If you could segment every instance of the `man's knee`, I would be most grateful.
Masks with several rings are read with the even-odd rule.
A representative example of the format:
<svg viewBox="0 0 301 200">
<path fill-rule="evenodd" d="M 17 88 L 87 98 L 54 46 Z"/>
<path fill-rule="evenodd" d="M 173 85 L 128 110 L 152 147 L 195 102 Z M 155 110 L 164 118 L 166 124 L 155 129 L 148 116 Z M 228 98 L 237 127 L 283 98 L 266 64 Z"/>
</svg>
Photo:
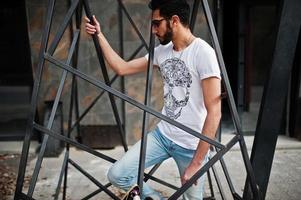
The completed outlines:
<svg viewBox="0 0 301 200">
<path fill-rule="evenodd" d="M 133 181 L 134 177 L 127 174 L 127 170 L 121 167 L 117 164 L 117 166 L 116 163 L 113 165 L 112 165 L 108 172 L 107 177 L 110 182 L 115 186 L 122 188 L 127 188 L 131 186 Z"/>
<path fill-rule="evenodd" d="M 107 177 L 110 182 L 114 185 L 118 184 L 119 181 L 117 180 L 120 179 L 120 174 L 114 165 L 112 165 L 109 170 L 107 174 Z"/>
</svg>

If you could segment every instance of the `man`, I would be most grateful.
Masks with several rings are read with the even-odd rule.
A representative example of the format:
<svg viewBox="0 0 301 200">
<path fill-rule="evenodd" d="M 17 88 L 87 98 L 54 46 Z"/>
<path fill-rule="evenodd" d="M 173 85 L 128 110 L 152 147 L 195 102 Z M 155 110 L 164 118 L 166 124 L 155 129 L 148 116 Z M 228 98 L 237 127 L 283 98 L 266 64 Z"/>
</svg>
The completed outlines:
<svg viewBox="0 0 301 200">
<path fill-rule="evenodd" d="M 161 113 L 181 123 L 210 138 L 214 138 L 221 116 L 221 103 L 220 96 L 221 92 L 220 75 L 218 64 L 214 50 L 203 40 L 194 36 L 189 29 L 189 20 L 190 10 L 189 6 L 185 0 L 153 0 L 148 4 L 152 11 L 152 31 L 156 35 L 160 42 L 159 46 L 155 48 L 154 57 L 154 66 L 159 67 L 164 83 L 164 106 Z M 161 162 L 170 157 L 174 159 L 178 167 L 181 178 L 182 185 L 187 181 L 206 163 L 208 154 L 209 144 L 162 120 L 158 124 L 156 129 L 152 131 L 148 134 L 145 166 L 146 168 Z M 95 17 L 93 15 L 94 25 L 89 24 L 90 20 L 86 17 L 86 32 L 90 34 L 97 34 L 100 45 L 103 51 L 104 56 L 112 69 L 119 75 L 126 75 L 141 72 L 147 70 L 148 56 L 136 59 L 126 62 L 113 50 L 105 38 Z M 137 182 L 140 142 L 138 142 L 118 161 L 111 167 L 108 173 L 108 178 L 112 184 L 125 190 L 129 189 Z M 202 199 L 204 180 L 204 175 L 184 193 L 183 199 Z M 154 199 L 162 198 L 154 190 L 144 183 L 142 198 L 150 197 Z"/>
</svg>

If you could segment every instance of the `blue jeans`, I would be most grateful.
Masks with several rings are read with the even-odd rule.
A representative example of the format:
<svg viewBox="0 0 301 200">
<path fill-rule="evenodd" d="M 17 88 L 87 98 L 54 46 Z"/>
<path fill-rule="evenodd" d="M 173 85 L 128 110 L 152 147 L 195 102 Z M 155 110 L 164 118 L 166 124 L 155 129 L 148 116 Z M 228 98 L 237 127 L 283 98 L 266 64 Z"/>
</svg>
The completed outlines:
<svg viewBox="0 0 301 200">
<path fill-rule="evenodd" d="M 171 157 L 174 159 L 177 165 L 180 175 L 182 175 L 194 156 L 195 150 L 186 149 L 174 143 L 163 135 L 161 133 L 158 128 L 148 134 L 147 139 L 147 145 L 145 163 L 145 169 L 159 163 Z M 108 179 L 113 185 L 126 191 L 130 189 L 133 185 L 137 183 L 138 170 L 139 164 L 140 141 L 127 151 L 123 157 L 119 160 L 115 162 L 109 170 L 108 175 Z M 203 194 L 204 182 L 205 176 L 202 176 L 198 181 L 197 185 L 193 184 L 183 195 L 183 199 L 188 200 L 203 199 Z M 160 195 L 145 183 L 144 182 L 143 188 L 142 199 L 148 196 L 152 197 L 156 196 L 161 198 Z M 207 155 L 203 162 L 204 165 L 207 161 Z"/>
</svg>

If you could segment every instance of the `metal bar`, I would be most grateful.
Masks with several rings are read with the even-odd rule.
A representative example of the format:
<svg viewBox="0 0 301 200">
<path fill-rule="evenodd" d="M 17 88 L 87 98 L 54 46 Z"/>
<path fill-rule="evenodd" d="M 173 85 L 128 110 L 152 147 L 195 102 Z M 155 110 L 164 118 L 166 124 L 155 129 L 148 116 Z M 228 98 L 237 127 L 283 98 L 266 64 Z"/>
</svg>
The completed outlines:
<svg viewBox="0 0 301 200">
<path fill-rule="evenodd" d="M 60 192 L 62 181 L 64 175 L 65 169 L 66 168 L 69 156 L 69 151 L 65 151 L 65 154 L 62 167 L 61 170 L 58 182 L 56 190 L 54 197 L 55 200 L 57 200 Z"/>
<path fill-rule="evenodd" d="M 41 166 L 43 159 L 48 139 L 48 135 L 44 135 L 43 141 L 40 150 L 36 163 L 32 177 L 30 181 L 28 193 L 27 192 L 28 196 L 32 197 L 37 180 Z M 47 125 L 47 129 L 51 130 L 53 123 L 54 119 L 57 109 L 58 105 L 63 89 L 64 85 L 67 75 L 68 71 L 64 70 L 62 76 L 57 92 L 54 103 L 52 109 L 48 124 Z M 75 47 L 76 42 L 78 41 L 79 31 L 77 31 L 74 36 L 70 50 L 68 56 L 67 63 L 68 65 L 71 61 L 72 57 Z"/>
<path fill-rule="evenodd" d="M 284 0 L 281 15 L 274 53 L 271 68 L 269 73 L 269 77 L 265 85 L 255 134 L 251 156 L 252 164 L 254 168 L 256 179 L 263 195 L 263 198 L 265 198 L 272 166 L 278 135 L 281 131 L 281 125 L 283 121 L 283 113 L 286 108 L 286 104 L 291 73 L 292 68 L 299 36 L 300 35 L 301 19 L 301 1 L 297 0 Z"/>
<path fill-rule="evenodd" d="M 225 90 L 228 96 L 228 102 L 235 126 L 237 131 L 237 135 L 240 135 L 240 139 L 239 142 L 243 158 L 247 173 L 250 177 L 251 181 L 251 186 L 253 194 L 254 192 L 255 198 L 259 198 L 259 192 L 257 188 L 256 183 L 255 177 L 249 157 L 243 136 L 242 131 L 241 125 L 238 113 L 236 108 L 234 99 L 232 91 L 230 85 L 228 77 L 223 58 L 216 33 L 213 22 L 210 9 L 207 0 L 202 0 L 202 3 L 204 11 L 208 24 L 211 34 L 213 41 L 214 48 L 216 53 L 221 72 L 222 72 L 222 79 L 224 84 Z"/>
<path fill-rule="evenodd" d="M 208 170 L 207 173 L 208 181 L 210 189 L 211 197 L 214 198 L 215 198 L 213 186 L 212 180 L 210 172 L 210 170 Z"/>
<path fill-rule="evenodd" d="M 69 113 L 68 124 L 68 130 L 67 134 L 66 134 L 68 138 L 70 138 L 71 132 L 70 130 L 72 122 L 73 114 L 74 98 L 73 98 L 74 96 L 75 84 L 74 84 L 76 80 L 74 79 L 76 78 L 74 74 L 72 76 L 71 90 L 70 101 Z M 63 193 L 63 200 L 65 200 L 66 199 L 68 175 L 68 162 L 66 163 L 65 172 L 64 180 Z M 69 143 L 66 143 L 66 151 L 69 152 L 70 147 Z"/>
<path fill-rule="evenodd" d="M 125 134 L 122 125 L 119 115 L 116 103 L 114 97 L 111 93 L 108 93 L 110 101 L 115 119 L 120 131 L 121 141 L 125 151 L 129 150 L 128 149 L 127 144 L 125 138 Z M 107 71 L 101 48 L 97 37 L 98 36 L 94 35 L 92 37 L 97 54 L 98 58 L 101 68 L 104 80 L 107 86 L 110 82 Z M 83 0 L 84 8 L 87 16 L 93 23 L 92 14 L 89 5 L 88 1 L 87 0 Z"/>
<path fill-rule="evenodd" d="M 81 144 L 67 137 L 55 132 L 51 130 L 49 130 L 42 126 L 34 122 L 33 127 L 37 130 L 41 131 L 59 140 L 61 140 L 72 145 L 89 153 L 93 155 L 103 159 L 109 162 L 114 163 L 116 160 L 99 152 L 94 150 L 87 146 Z"/>
<path fill-rule="evenodd" d="M 20 160 L 18 174 L 16 183 L 15 198 L 16 200 L 19 194 L 20 196 L 22 193 L 24 179 L 29 150 L 30 145 L 30 141 L 33 129 L 33 122 L 35 118 L 36 112 L 37 102 L 39 89 L 42 75 L 43 71 L 44 62 L 44 58 L 43 57 L 47 47 L 47 43 L 51 26 L 52 19 L 55 2 L 55 0 L 50 0 L 48 4 L 47 11 L 47 17 L 45 18 L 46 22 L 45 28 L 43 32 L 41 45 L 39 55 L 39 61 L 35 75 L 35 78 L 31 101 L 30 113 L 29 113 L 27 125 L 26 132 L 22 149 L 22 154 Z"/>
<path fill-rule="evenodd" d="M 76 163 L 73 160 L 69 159 L 69 163 L 72 165 L 78 170 L 91 181 L 96 185 L 102 189 L 103 189 L 104 192 L 109 195 L 112 199 L 119 200 L 119 198 L 113 193 L 109 190 L 103 185 L 92 176 L 83 169 Z"/>
<path fill-rule="evenodd" d="M 81 28 L 82 14 L 83 6 L 82 1 L 80 1 L 77 7 L 75 14 L 75 28 L 80 30 Z M 73 93 L 75 96 L 75 114 L 77 120 L 79 117 L 79 110 L 78 95 L 77 84 L 77 80 L 74 75 L 75 92 Z M 74 53 L 73 59 L 72 60 L 72 64 L 73 66 L 77 66 L 78 62 L 78 60 L 79 44 L 81 43 L 77 43 L 76 45 L 76 49 Z M 81 128 L 79 123 L 77 126 L 77 139 L 81 141 Z"/>
<path fill-rule="evenodd" d="M 99 193 L 103 191 L 104 190 L 100 188 L 90 194 L 83 198 L 82 199 L 82 200 L 86 200 L 91 198 Z M 106 187 L 106 188 L 111 186 L 112 184 L 111 183 L 107 183 L 107 184 L 103 186 Z"/>
<path fill-rule="evenodd" d="M 123 15 L 122 10 L 120 4 L 118 4 L 117 13 L 118 11 L 118 16 L 119 38 L 119 55 L 122 57 L 120 58 L 124 58 L 124 46 L 123 24 Z M 125 113 L 126 113 L 125 103 L 122 100 L 121 106 L 122 114 L 122 118 L 123 128 L 125 132 L 126 117 Z M 125 81 L 124 76 L 121 76 L 121 84 L 120 82 L 121 92 L 124 93 L 125 93 Z"/>
<path fill-rule="evenodd" d="M 80 122 L 85 116 L 89 111 L 97 102 L 102 95 L 103 95 L 105 91 L 102 91 L 91 103 L 81 115 L 77 119 L 73 124 L 69 132 L 73 132 L 72 131 L 75 127 L 76 125 L 80 123 Z M 134 58 L 139 52 L 142 49 L 143 45 L 140 45 L 133 54 L 132 54 L 128 60 L 130 60 Z M 110 81 L 110 85 L 112 85 L 118 77 L 119 76 L 115 74 L 113 78 Z"/>
<path fill-rule="evenodd" d="M 74 86 L 75 88 L 74 96 L 75 100 L 74 98 L 75 104 L 75 116 L 77 120 L 79 117 L 79 108 L 78 93 L 78 89 L 77 80 L 75 76 Z M 79 139 L 81 140 L 81 136 L 80 123 L 78 123 L 76 127 L 77 128 L 77 132 L 78 138 Z"/>
<path fill-rule="evenodd" d="M 166 182 L 167 181 L 164 181 L 161 179 L 155 177 L 148 174 L 145 174 L 145 178 L 150 179 L 157 182 L 158 183 L 159 183 L 175 190 L 178 190 L 179 188 L 171 184 Z"/>
<path fill-rule="evenodd" d="M 71 128 L 70 127 L 70 132 L 72 132 L 72 131 L 86 115 L 90 111 L 100 98 L 105 92 L 106 91 L 102 91 L 91 103 L 85 110 L 77 119 L 73 124 Z M 112 84 L 118 77 L 118 75 L 116 75 L 111 79 L 110 84 Z"/>
<path fill-rule="evenodd" d="M 225 163 L 222 157 L 220 160 L 220 161 L 222 168 L 223 171 L 226 178 L 226 180 L 230 189 L 231 192 L 234 197 L 234 194 L 237 194 L 235 190 L 232 182 L 228 171 Z"/>
<path fill-rule="evenodd" d="M 177 199 L 193 184 L 206 172 L 225 154 L 236 144 L 240 137 L 239 135 L 235 135 L 226 145 L 226 147 L 215 154 L 204 166 L 200 169 L 179 189 L 168 199 L 174 200 Z"/>
<path fill-rule="evenodd" d="M 156 111 L 148 107 L 147 107 L 139 102 L 120 92 L 108 86 L 102 82 L 81 72 L 78 70 L 73 68 L 58 60 L 57 60 L 48 54 L 46 52 L 45 57 L 49 62 L 50 62 L 61 68 L 65 69 L 71 73 L 76 75 L 82 79 L 85 80 L 90 83 L 99 88 L 101 88 L 114 95 L 133 105 L 138 108 L 147 112 L 171 124 L 204 141 L 220 149 L 221 149 L 225 148 L 226 147 L 222 144 L 205 136 L 205 135 L 200 134 L 192 129 L 178 122 L 167 117 L 159 112 Z"/>
<path fill-rule="evenodd" d="M 139 187 L 142 194 L 143 188 L 144 173 L 145 165 L 146 150 L 147 144 L 147 135 L 149 118 L 149 114 L 145 111 L 144 110 L 143 115 L 142 134 L 140 150 L 140 157 L 138 171 L 138 176 L 137 183 Z M 147 75 L 146 84 L 144 106 L 150 106 L 151 94 L 152 83 L 153 67 L 154 48 L 155 42 L 155 38 L 154 34 L 151 33 L 152 29 L 152 26 L 150 29 L 150 45 L 148 61 Z"/>
<path fill-rule="evenodd" d="M 67 137 L 70 138 L 71 131 L 70 130 L 72 123 L 73 105 L 74 95 L 78 96 L 77 91 L 75 92 L 76 88 L 77 90 L 76 83 L 76 76 L 74 75 L 72 75 L 72 86 L 71 93 L 70 106 L 69 113 L 68 126 L 68 130 Z M 76 29 L 78 29 L 79 30 L 81 26 L 82 10 L 82 1 L 80 1 L 77 7 L 75 15 L 76 15 L 75 18 Z M 66 199 L 68 175 L 68 162 L 67 162 L 64 170 L 65 172 L 64 180 L 63 193 L 63 200 L 65 200 Z M 77 66 L 78 57 L 79 47 L 79 43 L 76 43 L 76 49 L 72 58 L 72 62 L 73 66 Z M 77 128 L 77 134 L 78 138 L 81 136 L 80 131 L 80 125 L 78 125 Z M 76 102 L 76 117 L 78 120 L 78 102 Z M 69 157 L 69 150 L 70 146 L 67 142 L 66 146 L 66 150 L 68 153 L 68 159 Z M 72 27 L 72 33 L 73 31 L 73 25 Z M 70 0 L 69 3 L 71 3 Z"/>
<path fill-rule="evenodd" d="M 70 22 L 79 2 L 79 0 L 73 0 L 72 3 L 72 4 L 67 13 L 64 19 L 64 20 L 58 30 L 48 50 L 48 53 L 51 55 L 53 55 L 54 52 L 65 31 Z"/>
<path fill-rule="evenodd" d="M 146 49 L 148 52 L 149 50 L 149 48 L 145 40 L 139 30 L 134 22 L 130 16 L 127 10 L 122 2 L 122 0 L 118 0 L 118 2 L 121 8 L 124 12 L 124 13 L 128 19 L 135 31 L 142 42 L 142 43 Z"/>
<path fill-rule="evenodd" d="M 158 168 L 160 167 L 161 163 L 157 164 L 151 169 L 147 175 L 153 175 Z M 147 176 L 144 178 L 144 182 L 146 182 L 149 178 L 149 176 Z"/>
<path fill-rule="evenodd" d="M 225 200 L 226 198 L 226 196 L 224 190 L 223 190 L 221 182 L 216 170 L 215 166 L 213 165 L 211 168 L 213 172 L 213 174 L 217 184 L 221 197 L 222 200 Z"/>
<path fill-rule="evenodd" d="M 162 180 L 152 176 L 155 172 L 160 166 L 163 163 L 158 163 L 160 164 L 156 164 L 148 173 L 144 175 L 144 182 L 146 182 L 150 179 L 158 182 L 166 186 L 176 190 L 179 188 Z"/>
<path fill-rule="evenodd" d="M 171 188 L 175 190 L 179 189 L 179 188 L 173 185 L 162 180 L 152 176 L 150 171 L 148 174 L 144 174 L 145 178 L 144 181 L 146 181 L 150 179 L 159 183 L 161 183 L 161 184 Z M 102 188 L 98 189 L 92 193 L 88 195 L 81 200 L 84 200 L 89 199 L 101 192 L 104 190 L 100 189 Z M 107 187 L 111 186 L 111 184 L 109 183 L 104 186 Z"/>
<path fill-rule="evenodd" d="M 196 19 L 198 11 L 199 6 L 200 4 L 200 0 L 194 0 L 192 12 L 190 20 L 190 28 L 191 32 L 194 32 L 195 22 L 196 24 Z"/>
</svg>

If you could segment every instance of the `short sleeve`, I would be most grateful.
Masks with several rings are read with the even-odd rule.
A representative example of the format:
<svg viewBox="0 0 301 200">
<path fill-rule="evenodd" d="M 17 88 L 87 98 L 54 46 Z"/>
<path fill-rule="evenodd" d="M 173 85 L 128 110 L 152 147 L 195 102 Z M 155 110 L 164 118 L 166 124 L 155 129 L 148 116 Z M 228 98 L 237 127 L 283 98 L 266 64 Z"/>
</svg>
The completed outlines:
<svg viewBox="0 0 301 200">
<path fill-rule="evenodd" d="M 161 46 L 157 46 L 156 48 L 155 46 L 154 53 L 153 65 L 157 65 L 158 67 L 159 64 L 158 59 L 158 55 L 159 47 Z M 149 57 L 149 53 L 148 53 L 144 56 L 148 61 Z"/>
<path fill-rule="evenodd" d="M 216 77 L 220 79 L 221 79 L 221 75 L 219 65 L 217 59 L 216 54 L 213 48 L 208 44 L 207 43 L 204 47 L 200 47 L 198 52 L 197 61 L 196 59 L 197 65 L 197 69 L 199 76 L 200 80 L 202 80 L 211 77 Z"/>
</svg>

